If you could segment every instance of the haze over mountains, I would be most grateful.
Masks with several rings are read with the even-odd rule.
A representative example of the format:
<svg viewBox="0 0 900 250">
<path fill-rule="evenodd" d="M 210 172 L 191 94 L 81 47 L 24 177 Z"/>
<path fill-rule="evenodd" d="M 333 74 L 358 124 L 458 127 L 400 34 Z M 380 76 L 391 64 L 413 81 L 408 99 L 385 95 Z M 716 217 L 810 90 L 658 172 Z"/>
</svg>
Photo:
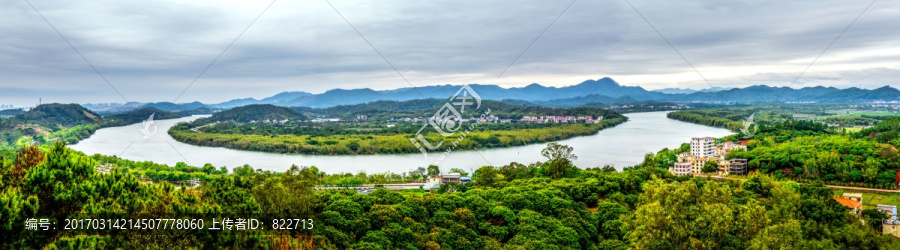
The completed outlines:
<svg viewBox="0 0 900 250">
<path fill-rule="evenodd" d="M 715 92 L 724 90 L 728 90 L 728 88 L 716 87 L 705 88 L 707 89 L 696 90 L 688 88 L 681 89 L 683 88 L 668 88 L 653 90 L 650 91 L 655 92 L 667 94 L 690 94 L 698 92 Z"/>
<path fill-rule="evenodd" d="M 650 91 L 638 86 L 622 86 L 609 77 L 596 80 L 588 80 L 578 84 L 564 87 L 548 87 L 534 83 L 525 87 L 513 88 L 504 88 L 496 85 L 470 84 L 474 91 L 484 100 L 501 100 L 513 103 L 557 107 L 567 107 L 601 103 L 606 104 L 622 104 L 653 101 L 658 102 L 705 102 L 728 103 L 793 102 L 841 103 L 884 101 L 900 101 L 900 90 L 887 86 L 871 90 L 855 88 L 840 89 L 820 86 L 796 89 L 785 87 L 774 87 L 759 85 L 742 88 L 711 88 L 702 90 L 682 89 L 666 89 Z M 162 110 L 224 109 L 253 104 L 268 104 L 287 107 L 308 107 L 319 108 L 366 103 L 384 100 L 403 101 L 417 99 L 445 99 L 451 97 L 462 85 L 440 85 L 388 90 L 356 89 L 333 89 L 320 94 L 313 94 L 305 92 L 283 92 L 264 99 L 242 98 L 221 103 L 207 104 L 196 102 L 175 104 L 167 102 L 151 103 L 130 103 L 123 105 L 91 104 L 83 105 L 89 109 L 101 112 L 112 112 L 125 111 L 139 107 L 150 107 Z"/>
</svg>

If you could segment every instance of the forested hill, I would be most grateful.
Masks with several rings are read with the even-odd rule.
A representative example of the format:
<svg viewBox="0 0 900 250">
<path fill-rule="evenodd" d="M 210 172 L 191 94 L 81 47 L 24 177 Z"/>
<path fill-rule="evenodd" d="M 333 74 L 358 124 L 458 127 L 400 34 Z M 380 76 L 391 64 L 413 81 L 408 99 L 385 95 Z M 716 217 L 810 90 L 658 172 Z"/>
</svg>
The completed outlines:
<svg viewBox="0 0 900 250">
<path fill-rule="evenodd" d="M 20 113 L 12 117 L 4 118 L 0 118 L 0 149 L 8 147 L 20 146 L 32 141 L 40 143 L 48 139 L 59 138 L 65 141 L 70 142 L 85 138 L 91 134 L 97 127 L 102 118 L 98 115 L 77 104 L 43 104 L 28 111 Z M 58 132 L 77 127 L 78 133 L 60 135 Z"/>
<path fill-rule="evenodd" d="M 58 140 L 69 143 L 73 143 L 88 137 L 96 130 L 103 127 L 122 126 L 137 123 L 149 118 L 151 114 L 155 114 L 153 119 L 169 119 L 187 116 L 187 113 L 162 111 L 150 108 L 140 109 L 104 117 L 97 114 L 78 104 L 62 104 L 54 103 L 40 105 L 28 111 L 6 118 L 0 118 L 0 148 L 15 146 L 20 146 L 19 144 L 35 142 L 39 144 L 47 141 Z"/>
<path fill-rule="evenodd" d="M 132 111 L 105 116 L 104 118 L 109 124 L 109 126 L 122 126 L 141 122 L 148 119 L 152 115 L 154 120 L 173 119 L 183 117 L 189 114 L 182 112 L 174 112 L 164 111 L 153 108 L 142 108 Z"/>
<path fill-rule="evenodd" d="M 173 112 L 163 111 L 153 108 L 144 108 L 116 114 L 110 115 L 103 117 L 77 104 L 62 104 L 55 103 L 51 104 L 44 104 L 28 111 L 16 115 L 10 119 L 10 123 L 23 124 L 29 124 L 43 127 L 53 130 L 81 125 L 96 124 L 102 124 L 105 126 L 119 126 L 137 123 L 147 119 L 152 115 L 157 119 L 172 119 L 186 116 L 187 114 L 180 112 Z"/>
<path fill-rule="evenodd" d="M 44 104 L 36 107 L 26 112 L 17 115 L 13 118 L 21 123 L 31 123 L 47 125 L 70 126 L 80 125 L 102 121 L 101 116 L 77 104 L 62 104 L 54 103 L 52 104 Z"/>
<path fill-rule="evenodd" d="M 235 108 L 213 114 L 213 116 L 207 119 L 213 121 L 222 121 L 245 122 L 269 120 L 282 120 L 286 119 L 291 121 L 306 120 L 306 116 L 302 114 L 298 111 L 290 108 L 276 106 L 268 104 L 254 104 Z"/>
<path fill-rule="evenodd" d="M 344 105 L 321 109 L 304 107 L 297 107 L 293 109 L 308 114 L 353 119 L 358 115 L 366 115 L 369 119 L 384 120 L 391 118 L 418 117 L 429 117 L 435 114 L 447 101 L 446 99 L 418 99 L 405 101 L 377 101 L 364 104 Z M 483 100 L 477 114 L 466 112 L 463 116 L 476 116 L 490 108 L 491 114 L 506 119 L 518 119 L 524 116 L 541 116 L 550 115 L 557 116 L 572 115 L 583 116 L 588 115 L 596 117 L 603 116 L 607 118 L 622 118 L 623 116 L 616 112 L 600 108 L 581 107 L 577 108 L 558 108 L 518 104 L 500 101 Z"/>
<path fill-rule="evenodd" d="M 15 116 L 15 115 L 20 114 L 24 112 L 22 109 L 9 109 L 5 110 L 0 110 L 0 118 Z"/>
<path fill-rule="evenodd" d="M 424 113 L 429 110 L 434 111 L 438 110 L 447 100 L 431 98 L 432 99 L 420 99 L 404 101 L 378 101 L 361 104 L 343 105 L 327 108 L 314 108 L 300 107 L 294 108 L 299 111 L 326 115 L 337 116 L 346 114 L 349 115 L 355 115 L 359 114 L 371 116 L 386 115 L 400 113 Z"/>
</svg>

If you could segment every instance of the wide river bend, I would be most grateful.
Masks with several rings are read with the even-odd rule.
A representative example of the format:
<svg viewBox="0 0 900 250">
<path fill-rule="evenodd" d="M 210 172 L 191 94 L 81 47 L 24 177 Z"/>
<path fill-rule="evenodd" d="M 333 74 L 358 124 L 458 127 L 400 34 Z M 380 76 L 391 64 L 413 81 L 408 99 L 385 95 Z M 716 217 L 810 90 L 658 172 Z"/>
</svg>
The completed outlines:
<svg viewBox="0 0 900 250">
<path fill-rule="evenodd" d="M 145 140 L 141 124 L 100 129 L 90 137 L 70 147 L 88 154 L 118 155 L 123 158 L 138 161 L 150 161 L 172 165 L 181 161 L 198 167 L 208 162 L 217 167 L 226 166 L 230 169 L 247 163 L 258 169 L 284 171 L 294 164 L 301 166 L 316 166 L 327 173 L 337 173 L 341 172 L 356 173 L 363 170 L 368 173 L 405 172 L 432 163 L 442 152 L 430 152 L 427 160 L 420 154 L 374 155 L 351 155 L 335 156 L 280 154 L 237 150 L 218 147 L 201 147 L 175 141 L 166 131 L 176 123 L 194 120 L 205 116 L 194 116 L 176 119 L 156 120 L 157 132 Z M 557 142 L 572 146 L 577 157 L 575 164 L 583 168 L 612 164 L 618 169 L 640 163 L 647 152 L 655 152 L 666 147 L 672 148 L 689 141 L 693 137 L 713 136 L 719 138 L 733 133 L 728 130 L 683 122 L 666 118 L 666 112 L 625 113 L 630 120 L 615 127 L 604 129 L 593 135 L 576 137 Z M 472 151 L 455 151 L 447 155 L 439 164 L 443 172 L 453 168 L 459 168 L 470 171 L 484 165 L 502 166 L 512 162 L 529 163 L 546 160 L 540 152 L 546 144 L 534 144 L 523 146 Z"/>
</svg>

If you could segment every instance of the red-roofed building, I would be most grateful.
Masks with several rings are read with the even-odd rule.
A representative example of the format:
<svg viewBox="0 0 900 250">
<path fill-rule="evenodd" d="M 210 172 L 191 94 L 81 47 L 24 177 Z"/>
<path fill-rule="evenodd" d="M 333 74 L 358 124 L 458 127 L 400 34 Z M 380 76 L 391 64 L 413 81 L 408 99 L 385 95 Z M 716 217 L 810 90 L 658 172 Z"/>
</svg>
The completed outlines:
<svg viewBox="0 0 900 250">
<path fill-rule="evenodd" d="M 900 172 L 899 170 L 896 174 L 895 185 L 900 186 Z"/>
<path fill-rule="evenodd" d="M 834 197 L 835 200 L 842 205 L 850 208 L 853 209 L 851 212 L 858 213 L 861 211 L 862 207 L 862 202 L 840 197 Z"/>
</svg>

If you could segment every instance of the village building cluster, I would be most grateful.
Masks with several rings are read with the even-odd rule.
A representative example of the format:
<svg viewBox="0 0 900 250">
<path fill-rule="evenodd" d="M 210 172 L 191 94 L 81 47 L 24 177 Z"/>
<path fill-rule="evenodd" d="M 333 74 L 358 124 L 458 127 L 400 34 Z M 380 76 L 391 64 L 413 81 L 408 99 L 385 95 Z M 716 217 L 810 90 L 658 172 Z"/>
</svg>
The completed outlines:
<svg viewBox="0 0 900 250">
<path fill-rule="evenodd" d="M 597 123 L 604 118 L 601 116 L 595 120 L 592 116 L 523 116 L 518 122 L 533 123 L 563 123 L 576 122 L 593 123 Z"/>
<path fill-rule="evenodd" d="M 465 122 L 511 123 L 515 122 L 526 123 L 575 123 L 579 122 L 588 123 L 598 123 L 603 119 L 603 115 L 595 119 L 593 116 L 524 116 L 520 119 L 502 119 L 494 115 L 489 115 L 484 117 L 475 117 L 461 118 L 460 121 Z M 405 117 L 403 118 L 392 118 L 388 121 L 395 122 L 404 122 L 413 123 L 426 122 L 432 119 L 432 117 Z M 258 121 L 254 120 L 249 123 L 258 123 L 283 125 L 293 121 L 286 119 L 281 120 L 273 119 Z M 309 120 L 316 123 L 331 122 L 338 122 L 343 121 L 339 118 L 331 117 L 317 117 Z M 356 121 L 367 121 L 369 117 L 365 115 L 356 115 Z M 301 119 L 295 122 L 303 122 Z"/>
<path fill-rule="evenodd" d="M 498 123 L 510 123 L 514 122 L 525 123 L 575 123 L 579 122 L 590 123 L 599 123 L 603 118 L 603 116 L 597 117 L 596 119 L 592 116 L 524 116 L 520 119 L 502 119 L 494 115 L 490 115 L 483 117 L 470 117 L 461 119 L 462 122 L 476 122 L 483 123 L 481 122 Z M 407 117 L 405 118 L 392 118 L 391 121 L 412 122 L 425 122 L 431 119 L 431 117 L 423 118 L 416 117 L 414 118 Z"/>
<path fill-rule="evenodd" d="M 677 156 L 677 162 L 668 170 L 675 175 L 691 175 L 702 174 L 703 167 L 710 161 L 716 162 L 718 166 L 717 174 L 729 175 L 730 174 L 747 174 L 748 170 L 747 165 L 747 160 L 738 158 L 732 159 L 726 159 L 726 155 L 732 150 L 738 149 L 743 150 L 747 149 L 746 145 L 742 145 L 729 141 L 716 145 L 716 139 L 712 137 L 704 137 L 700 138 L 692 138 L 690 144 L 690 153 L 686 152 L 682 153 Z"/>
<path fill-rule="evenodd" d="M 259 121 L 264 124 L 275 124 L 284 125 L 284 124 L 289 122 L 291 120 L 287 119 L 280 120 L 274 119 L 269 119 L 265 120 Z M 254 123 L 256 121 L 251 121 L 251 123 Z"/>
</svg>

